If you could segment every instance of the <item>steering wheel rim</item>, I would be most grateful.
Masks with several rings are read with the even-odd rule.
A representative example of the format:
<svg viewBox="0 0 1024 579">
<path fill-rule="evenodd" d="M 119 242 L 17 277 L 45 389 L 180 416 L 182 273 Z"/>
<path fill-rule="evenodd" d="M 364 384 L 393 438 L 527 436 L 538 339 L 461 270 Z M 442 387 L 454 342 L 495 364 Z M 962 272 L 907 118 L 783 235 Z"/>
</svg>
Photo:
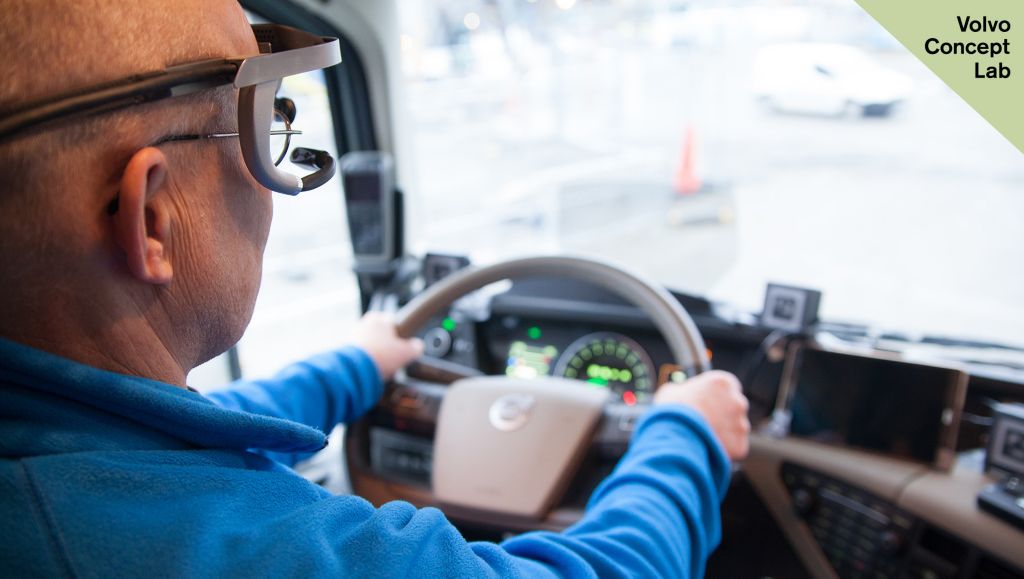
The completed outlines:
<svg viewBox="0 0 1024 579">
<path fill-rule="evenodd" d="M 664 288 L 620 267 L 592 259 L 572 256 L 538 256 L 511 260 L 480 268 L 470 267 L 459 271 L 434 284 L 411 300 L 396 313 L 397 333 L 403 337 L 412 337 L 432 318 L 440 314 L 457 299 L 495 282 L 533 277 L 560 277 L 591 283 L 618 295 L 640 309 L 650 318 L 666 341 L 677 364 L 690 376 L 709 370 L 711 366 L 702 337 L 691 317 L 673 296 Z"/>
<path fill-rule="evenodd" d="M 488 513 L 489 521 L 501 520 L 540 525 L 565 491 L 588 450 L 622 454 L 636 422 L 644 409 L 611 404 L 606 391 L 599 391 L 581 381 L 557 377 L 539 377 L 529 381 L 508 376 L 483 377 L 464 374 L 446 387 L 432 415 L 433 423 L 431 502 L 470 519 L 475 513 Z M 481 268 L 467 268 L 447 277 L 418 295 L 396 313 L 397 332 L 404 337 L 412 337 L 429 321 L 443 314 L 457 299 L 498 281 L 540 277 L 566 278 L 596 285 L 620 296 L 643 311 L 660 331 L 678 365 L 690 376 L 711 369 L 703 340 L 693 321 L 678 301 L 665 289 L 619 267 L 591 259 L 565 256 L 545 256 L 516 259 Z"/>
</svg>

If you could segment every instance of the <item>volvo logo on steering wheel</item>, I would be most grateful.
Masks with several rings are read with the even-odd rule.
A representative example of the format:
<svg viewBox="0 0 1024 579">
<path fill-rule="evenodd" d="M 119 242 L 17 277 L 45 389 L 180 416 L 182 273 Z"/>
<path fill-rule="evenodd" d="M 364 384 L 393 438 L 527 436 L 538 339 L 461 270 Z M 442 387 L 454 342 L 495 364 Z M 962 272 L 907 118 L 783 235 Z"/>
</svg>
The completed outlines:
<svg viewBox="0 0 1024 579">
<path fill-rule="evenodd" d="M 508 432 L 517 430 L 528 422 L 530 413 L 535 403 L 535 397 L 528 394 L 508 394 L 497 399 L 491 406 L 489 412 L 489 418 L 492 425 L 498 430 Z"/>
</svg>

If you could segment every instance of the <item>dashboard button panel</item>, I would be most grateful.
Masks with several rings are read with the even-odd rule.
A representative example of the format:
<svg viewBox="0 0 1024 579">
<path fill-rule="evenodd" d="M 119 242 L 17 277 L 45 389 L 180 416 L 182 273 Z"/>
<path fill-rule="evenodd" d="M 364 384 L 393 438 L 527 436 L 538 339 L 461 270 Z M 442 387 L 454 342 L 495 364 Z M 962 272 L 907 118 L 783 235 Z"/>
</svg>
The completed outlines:
<svg viewBox="0 0 1024 579">
<path fill-rule="evenodd" d="M 906 567 L 909 541 L 915 529 L 915 519 L 890 503 L 862 490 L 806 468 L 786 463 L 781 466 L 781 476 L 792 498 L 795 511 L 805 522 L 839 577 L 898 577 Z"/>
</svg>

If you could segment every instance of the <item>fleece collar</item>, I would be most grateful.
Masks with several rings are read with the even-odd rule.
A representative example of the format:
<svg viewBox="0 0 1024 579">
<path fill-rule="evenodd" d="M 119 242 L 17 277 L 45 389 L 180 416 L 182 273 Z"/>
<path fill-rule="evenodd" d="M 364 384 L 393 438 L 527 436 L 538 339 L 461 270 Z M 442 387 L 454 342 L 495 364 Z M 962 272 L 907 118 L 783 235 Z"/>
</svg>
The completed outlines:
<svg viewBox="0 0 1024 579">
<path fill-rule="evenodd" d="M 38 397 L 37 411 L 45 414 L 47 405 L 66 407 L 70 404 L 92 408 L 138 423 L 141 429 L 152 429 L 199 447 L 222 449 L 255 449 L 289 453 L 318 451 L 327 445 L 326 435 L 315 428 L 281 419 L 221 408 L 200 394 L 158 381 L 106 371 L 88 366 L 5 339 L 0 338 L 0 402 L 7 394 L 5 385 L 49 395 Z M 7 412 L 0 412 L 0 420 L 8 418 Z"/>
</svg>

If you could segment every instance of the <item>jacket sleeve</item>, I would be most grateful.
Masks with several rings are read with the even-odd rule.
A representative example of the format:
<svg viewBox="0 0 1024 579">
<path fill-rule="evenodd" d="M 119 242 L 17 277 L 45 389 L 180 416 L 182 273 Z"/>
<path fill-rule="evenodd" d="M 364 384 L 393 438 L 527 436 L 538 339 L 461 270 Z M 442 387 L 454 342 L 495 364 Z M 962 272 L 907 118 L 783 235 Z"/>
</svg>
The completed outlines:
<svg viewBox="0 0 1024 579">
<path fill-rule="evenodd" d="M 562 534 L 539 532 L 522 535 L 505 542 L 501 546 L 512 555 L 539 561 L 564 575 L 581 575 L 572 570 L 589 569 L 600 577 L 632 576 L 661 577 L 703 577 L 705 561 L 721 539 L 719 507 L 728 487 L 731 465 L 703 417 L 693 409 L 681 405 L 656 408 L 639 423 L 631 447 L 614 471 L 592 494 L 584 518 Z"/>
<path fill-rule="evenodd" d="M 354 421 L 370 410 L 378 401 L 383 392 L 383 384 L 377 365 L 364 350 L 356 347 L 346 347 L 338 350 L 317 355 L 306 360 L 289 366 L 270 379 L 236 381 L 223 390 L 207 393 L 206 397 L 222 408 L 242 411 L 289 420 L 310 426 L 328 433 L 338 424 Z M 311 454 L 289 454 L 260 452 L 265 455 L 285 464 L 292 465 Z"/>
<path fill-rule="evenodd" d="M 377 508 L 357 497 L 331 496 L 290 514 L 247 545 L 254 557 L 247 562 L 270 574 L 287 573 L 289 565 L 278 558 L 268 561 L 264 556 L 282 536 L 303 537 L 301 544 L 319 548 L 320 557 L 302 556 L 323 576 L 428 577 L 702 577 L 707 557 L 720 541 L 719 505 L 727 489 L 731 466 L 703 418 L 691 409 L 679 406 L 654 409 L 639 425 L 632 445 L 614 472 L 596 490 L 581 521 L 564 532 L 530 532 L 500 543 L 468 543 L 437 508 L 418 509 L 405 502 L 393 502 Z"/>
</svg>

